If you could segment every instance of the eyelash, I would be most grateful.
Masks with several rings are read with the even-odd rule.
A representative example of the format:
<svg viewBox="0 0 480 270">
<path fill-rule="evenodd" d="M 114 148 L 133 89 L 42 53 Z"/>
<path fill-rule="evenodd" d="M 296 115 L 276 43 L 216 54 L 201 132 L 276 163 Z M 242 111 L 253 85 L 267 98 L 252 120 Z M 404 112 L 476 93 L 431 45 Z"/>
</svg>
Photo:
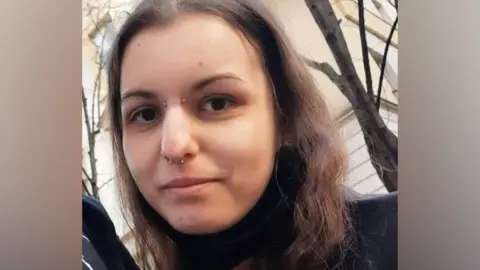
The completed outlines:
<svg viewBox="0 0 480 270">
<path fill-rule="evenodd" d="M 144 112 L 149 109 L 154 111 L 155 113 L 155 117 L 158 117 L 159 113 L 158 112 L 154 107 L 150 106 L 143 106 L 136 109 L 131 113 L 129 119 L 128 117 L 128 122 L 131 123 L 135 123 L 136 121 L 135 119 L 139 116 Z M 152 121 L 154 121 L 153 119 Z"/>
<path fill-rule="evenodd" d="M 234 98 L 230 96 L 226 95 L 212 95 L 202 99 L 202 103 L 198 106 L 200 112 L 211 114 L 216 114 L 225 112 L 227 110 L 232 106 L 237 105 Z M 137 122 L 136 118 L 138 117 L 147 110 L 151 110 L 155 111 L 155 120 L 147 121 L 148 123 L 143 124 L 146 125 L 151 123 L 158 119 L 161 115 L 158 110 L 156 110 L 154 106 L 142 106 L 132 111 L 128 120 L 128 122 L 133 123 Z M 212 101 L 220 99 L 226 103 L 225 108 L 218 110 L 209 111 L 202 108 L 205 104 Z"/>
<path fill-rule="evenodd" d="M 236 104 L 234 98 L 230 96 L 226 95 L 211 95 L 204 99 L 203 98 L 203 103 L 202 105 L 209 101 L 211 101 L 217 99 L 222 99 L 228 103 L 229 104 L 226 108 L 221 110 L 222 111 L 226 110 L 227 109 L 231 106 Z"/>
</svg>

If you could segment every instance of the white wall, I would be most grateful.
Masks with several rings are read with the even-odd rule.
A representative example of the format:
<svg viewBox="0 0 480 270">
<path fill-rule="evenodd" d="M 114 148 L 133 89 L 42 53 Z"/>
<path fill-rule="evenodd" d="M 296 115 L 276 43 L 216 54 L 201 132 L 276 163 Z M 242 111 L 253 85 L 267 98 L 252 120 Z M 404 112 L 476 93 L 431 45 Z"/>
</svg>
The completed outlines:
<svg viewBox="0 0 480 270">
<path fill-rule="evenodd" d="M 97 164 L 98 173 L 99 195 L 101 201 L 106 210 L 109 214 L 116 227 L 117 234 L 121 237 L 128 233 L 129 229 L 121 213 L 118 202 L 117 191 L 117 182 L 115 177 L 115 173 L 113 159 L 113 152 L 111 146 L 110 134 L 104 132 L 99 135 L 96 148 L 96 153 L 98 161 Z"/>
</svg>

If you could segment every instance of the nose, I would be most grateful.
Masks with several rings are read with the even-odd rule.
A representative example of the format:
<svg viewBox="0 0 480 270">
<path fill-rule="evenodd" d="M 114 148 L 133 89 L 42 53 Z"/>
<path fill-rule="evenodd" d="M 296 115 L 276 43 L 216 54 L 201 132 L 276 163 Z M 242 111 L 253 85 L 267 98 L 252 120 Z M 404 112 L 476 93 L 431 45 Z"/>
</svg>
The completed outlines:
<svg viewBox="0 0 480 270">
<path fill-rule="evenodd" d="M 196 145 L 192 135 L 192 122 L 188 114 L 180 107 L 172 107 L 167 110 L 163 120 L 162 136 L 161 147 L 162 155 L 166 157 L 168 160 L 181 159 L 182 161 L 186 161 L 195 155 L 198 147 Z"/>
</svg>

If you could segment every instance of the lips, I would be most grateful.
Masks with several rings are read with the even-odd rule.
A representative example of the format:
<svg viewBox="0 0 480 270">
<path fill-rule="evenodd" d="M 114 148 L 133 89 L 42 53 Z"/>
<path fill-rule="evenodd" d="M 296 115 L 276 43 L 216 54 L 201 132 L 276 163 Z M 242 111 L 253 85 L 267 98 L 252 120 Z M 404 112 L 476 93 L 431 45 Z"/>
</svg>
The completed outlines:
<svg viewBox="0 0 480 270">
<path fill-rule="evenodd" d="M 163 188 L 165 189 L 184 188 L 195 186 L 211 182 L 219 181 L 217 179 L 207 178 L 177 178 L 173 180 L 168 182 Z"/>
</svg>

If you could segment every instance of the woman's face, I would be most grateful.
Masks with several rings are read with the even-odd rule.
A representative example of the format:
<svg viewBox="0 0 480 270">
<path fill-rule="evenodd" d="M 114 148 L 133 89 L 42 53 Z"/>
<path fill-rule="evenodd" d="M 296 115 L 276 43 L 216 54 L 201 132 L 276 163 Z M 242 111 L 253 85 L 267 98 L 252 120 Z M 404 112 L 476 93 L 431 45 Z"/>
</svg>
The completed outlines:
<svg viewBox="0 0 480 270">
<path fill-rule="evenodd" d="M 217 232 L 230 227 L 246 215 L 263 193 L 271 174 L 279 144 L 272 96 L 269 81 L 263 69 L 261 60 L 251 44 L 236 30 L 219 18 L 203 14 L 191 14 L 180 18 L 165 28 L 152 27 L 137 34 L 127 46 L 121 72 L 121 99 L 123 130 L 123 147 L 129 168 L 141 192 L 150 205 L 178 231 L 191 234 L 201 234 Z M 185 162 L 170 164 L 166 157 L 183 157 Z"/>
</svg>

